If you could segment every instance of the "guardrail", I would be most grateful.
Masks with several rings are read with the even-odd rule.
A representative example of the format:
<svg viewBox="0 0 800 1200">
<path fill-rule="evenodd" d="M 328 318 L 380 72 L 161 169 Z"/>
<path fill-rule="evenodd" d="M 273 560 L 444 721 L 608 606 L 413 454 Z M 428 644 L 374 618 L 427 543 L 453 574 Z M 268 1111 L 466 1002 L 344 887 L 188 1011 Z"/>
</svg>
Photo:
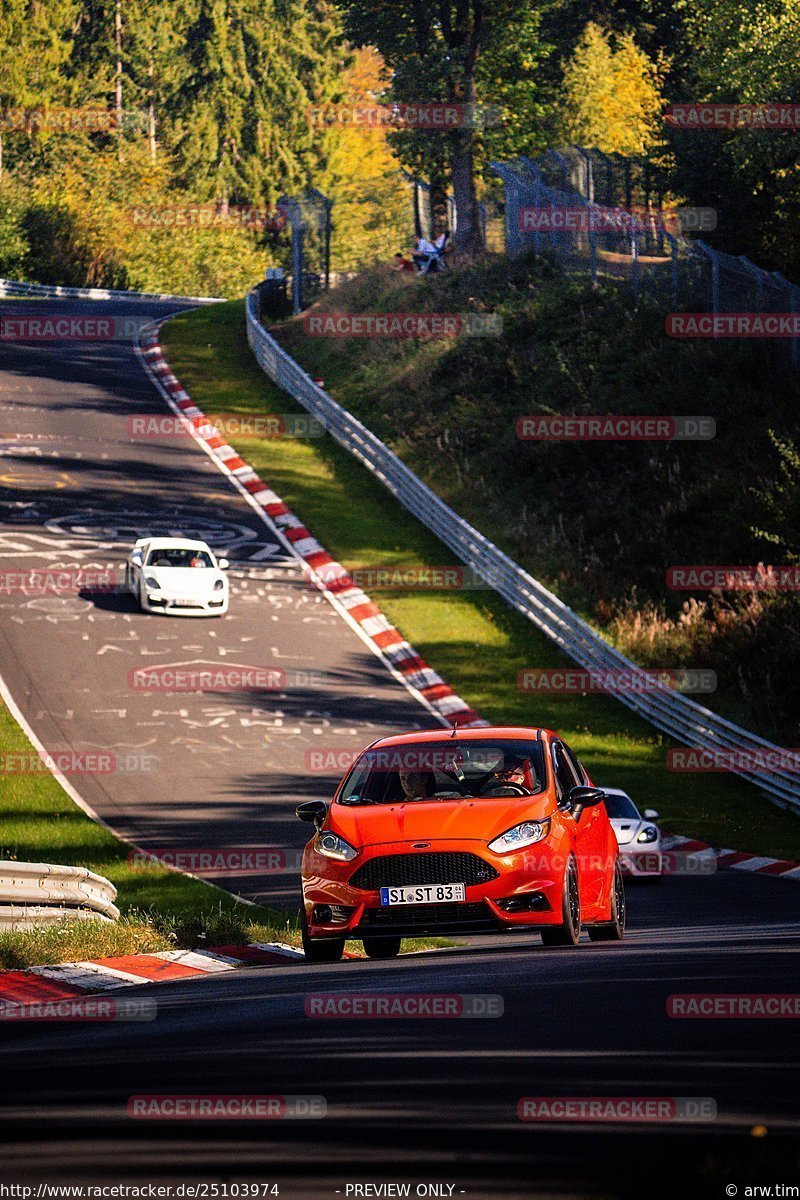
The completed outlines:
<svg viewBox="0 0 800 1200">
<path fill-rule="evenodd" d="M 0 861 L 0 927 L 24 928 L 61 919 L 65 917 L 117 920 L 120 914 L 114 903 L 118 891 L 108 880 L 83 867 L 9 861 Z"/>
<path fill-rule="evenodd" d="M 154 293 L 96 288 L 82 288 L 26 283 L 12 280 L 0 279 L 0 297 L 26 296 L 55 299 L 62 298 L 100 300 L 117 299 L 133 299 L 159 301 L 187 301 L 200 304 L 224 302 L 224 298 L 214 297 L 196 297 L 165 293 Z"/>
<path fill-rule="evenodd" d="M 333 399 L 287 354 L 259 323 L 257 300 L 251 291 L 246 302 L 247 338 L 261 369 L 326 426 L 332 437 L 367 467 L 395 498 L 513 607 L 529 619 L 569 657 L 585 669 L 609 672 L 642 673 L 642 669 L 615 649 L 558 598 L 449 507 L 408 468 L 385 444 Z M 610 693 L 660 730 L 686 746 L 713 751 L 742 751 L 765 760 L 781 753 L 779 747 L 717 715 L 690 698 L 665 687 L 642 692 L 609 688 Z M 800 778 L 790 770 L 773 767 L 763 769 L 735 766 L 734 772 L 759 787 L 777 805 L 800 813 Z"/>
</svg>

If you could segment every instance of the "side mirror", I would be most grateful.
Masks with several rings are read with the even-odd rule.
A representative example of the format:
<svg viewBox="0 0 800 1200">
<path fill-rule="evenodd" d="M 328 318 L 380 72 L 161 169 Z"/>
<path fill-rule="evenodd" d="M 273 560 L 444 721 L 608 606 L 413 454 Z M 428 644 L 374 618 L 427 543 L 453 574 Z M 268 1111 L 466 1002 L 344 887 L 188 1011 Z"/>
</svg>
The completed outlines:
<svg viewBox="0 0 800 1200">
<path fill-rule="evenodd" d="M 228 569 L 230 564 L 228 558 L 219 558 L 218 561 L 218 567 L 222 570 Z"/>
<path fill-rule="evenodd" d="M 656 810 L 652 809 L 646 809 L 643 815 L 645 820 L 658 820 L 659 814 Z"/>
<path fill-rule="evenodd" d="M 312 823 L 318 828 L 321 826 L 327 814 L 328 808 L 327 804 L 323 801 L 319 800 L 311 800 L 300 803 L 296 808 L 296 815 L 301 821 Z"/>
<path fill-rule="evenodd" d="M 587 807 L 594 807 L 605 800 L 605 793 L 602 789 L 591 786 L 580 785 L 572 788 L 569 793 L 568 798 L 573 817 L 577 822 L 583 809 Z"/>
</svg>

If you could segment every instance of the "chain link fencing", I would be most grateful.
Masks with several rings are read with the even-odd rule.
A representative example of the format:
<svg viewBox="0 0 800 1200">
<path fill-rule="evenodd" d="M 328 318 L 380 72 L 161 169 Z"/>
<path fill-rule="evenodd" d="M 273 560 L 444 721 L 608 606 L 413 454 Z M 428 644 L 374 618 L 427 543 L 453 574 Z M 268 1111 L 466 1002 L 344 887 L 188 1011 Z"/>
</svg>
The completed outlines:
<svg viewBox="0 0 800 1200">
<path fill-rule="evenodd" d="M 505 251 L 513 255 L 528 251 L 552 254 L 570 272 L 587 274 L 594 285 L 604 279 L 621 281 L 631 292 L 635 303 L 646 296 L 673 313 L 713 313 L 712 336 L 717 337 L 738 324 L 724 321 L 724 314 L 790 315 L 786 321 L 771 323 L 772 333 L 758 333 L 759 321 L 738 322 L 739 336 L 765 336 L 796 367 L 800 362 L 800 339 L 797 319 L 800 288 L 777 272 L 764 271 L 745 257 L 726 254 L 689 235 L 692 229 L 712 228 L 717 216 L 709 209 L 664 207 L 668 181 L 658 164 L 575 146 L 547 152 L 536 159 L 522 157 L 508 162 L 493 162 L 492 169 L 505 185 Z"/>
</svg>

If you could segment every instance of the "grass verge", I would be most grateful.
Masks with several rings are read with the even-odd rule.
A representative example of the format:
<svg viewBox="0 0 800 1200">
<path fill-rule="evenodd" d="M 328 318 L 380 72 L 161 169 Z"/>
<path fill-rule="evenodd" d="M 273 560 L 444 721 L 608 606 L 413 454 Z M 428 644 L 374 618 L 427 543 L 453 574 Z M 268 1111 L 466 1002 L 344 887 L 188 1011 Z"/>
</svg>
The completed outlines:
<svg viewBox="0 0 800 1200">
<path fill-rule="evenodd" d="M 247 905 L 221 890 L 170 869 L 150 864 L 139 866 L 129 862 L 130 846 L 80 811 L 48 771 L 35 775 L 7 775 L 0 779 L 0 859 L 85 866 L 110 880 L 118 889 L 117 904 L 123 916 L 119 922 L 65 920 L 49 928 L 0 933 L 0 969 L 175 948 L 188 948 L 206 945 L 278 940 L 300 943 L 295 921 L 266 908 Z M 0 702 L 0 747 L 7 753 L 33 754 L 32 746 L 6 707 Z"/>
<path fill-rule="evenodd" d="M 561 697 L 519 692 L 516 680 L 521 669 L 570 666 L 550 641 L 491 592 L 400 593 L 374 591 L 379 604 L 426 659 L 474 707 L 492 722 L 555 727 L 575 748 L 597 782 L 628 789 L 642 807 L 657 807 L 665 827 L 715 844 L 787 859 L 800 859 L 800 823 L 796 817 L 771 805 L 756 789 L 729 775 L 674 775 L 666 770 L 665 753 L 674 743 L 611 698 L 594 695 Z M 300 439 L 231 438 L 245 459 L 303 520 L 336 558 L 349 569 L 400 564 L 445 565 L 455 562 L 449 551 L 391 497 L 373 477 L 330 438 Z M 235 302 L 194 311 L 169 321 L 162 342 L 173 370 L 205 413 L 247 415 L 303 412 L 301 408 L 267 378 L 253 359 L 245 337 L 243 302 Z"/>
</svg>

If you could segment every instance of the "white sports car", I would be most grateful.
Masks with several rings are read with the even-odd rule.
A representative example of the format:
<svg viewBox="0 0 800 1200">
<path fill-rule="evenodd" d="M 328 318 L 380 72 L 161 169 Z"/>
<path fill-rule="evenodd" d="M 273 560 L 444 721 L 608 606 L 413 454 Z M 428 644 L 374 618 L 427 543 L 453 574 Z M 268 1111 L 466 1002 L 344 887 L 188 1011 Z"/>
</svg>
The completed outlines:
<svg viewBox="0 0 800 1200">
<path fill-rule="evenodd" d="M 661 831 L 655 823 L 659 814 L 653 809 L 646 809 L 642 815 L 628 794 L 620 789 L 604 788 L 606 810 L 619 844 L 621 866 L 624 872 L 637 877 L 660 878 L 664 872 L 665 865 L 661 842 Z"/>
<path fill-rule="evenodd" d="M 219 616 L 227 612 L 229 600 L 229 583 L 223 572 L 229 566 L 227 558 L 216 559 L 208 545 L 203 541 L 172 537 L 144 537 L 136 542 L 126 563 L 126 586 L 136 598 L 142 611 L 187 616 Z"/>
</svg>

